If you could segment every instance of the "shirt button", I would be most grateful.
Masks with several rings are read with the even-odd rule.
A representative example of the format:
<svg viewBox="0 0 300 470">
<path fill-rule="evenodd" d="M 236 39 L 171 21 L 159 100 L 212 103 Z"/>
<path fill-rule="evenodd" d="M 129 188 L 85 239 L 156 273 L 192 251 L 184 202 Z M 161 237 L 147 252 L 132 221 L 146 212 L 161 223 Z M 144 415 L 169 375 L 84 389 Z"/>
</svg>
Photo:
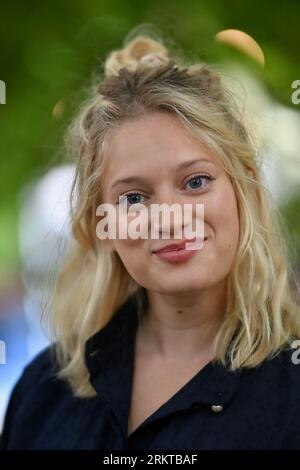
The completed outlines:
<svg viewBox="0 0 300 470">
<path fill-rule="evenodd" d="M 223 409 L 223 405 L 219 404 L 221 405 L 214 404 L 216 405 L 212 405 L 211 408 L 211 410 L 216 413 L 218 413 L 222 411 Z"/>
</svg>

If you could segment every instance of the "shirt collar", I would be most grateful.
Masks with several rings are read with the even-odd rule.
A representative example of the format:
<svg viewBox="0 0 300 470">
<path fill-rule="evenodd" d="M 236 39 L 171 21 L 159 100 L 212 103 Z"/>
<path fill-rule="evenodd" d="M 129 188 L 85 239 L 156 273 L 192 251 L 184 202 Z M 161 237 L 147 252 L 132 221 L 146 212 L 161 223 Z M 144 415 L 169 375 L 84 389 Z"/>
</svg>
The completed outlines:
<svg viewBox="0 0 300 470">
<path fill-rule="evenodd" d="M 96 391 L 112 408 L 123 431 L 127 436 L 127 427 L 131 396 L 134 359 L 134 346 L 136 332 L 139 320 L 136 303 L 132 296 L 118 309 L 107 325 L 88 339 L 85 345 L 85 362 L 90 374 L 90 382 Z M 180 410 L 188 409 L 195 405 L 220 405 L 227 406 L 234 396 L 239 382 L 241 369 L 230 371 L 219 362 L 209 362 L 203 368 L 169 400 L 143 422 L 143 426 L 170 413 Z"/>
</svg>

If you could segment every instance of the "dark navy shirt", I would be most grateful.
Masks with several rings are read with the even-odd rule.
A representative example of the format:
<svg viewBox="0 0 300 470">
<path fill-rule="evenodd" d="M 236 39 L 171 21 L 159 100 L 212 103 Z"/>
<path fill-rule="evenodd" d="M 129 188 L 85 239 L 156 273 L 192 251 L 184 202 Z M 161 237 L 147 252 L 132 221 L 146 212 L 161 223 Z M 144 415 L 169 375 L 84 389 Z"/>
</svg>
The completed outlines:
<svg viewBox="0 0 300 470">
<path fill-rule="evenodd" d="M 176 393 L 150 416 L 128 437 L 127 430 L 133 372 L 134 346 L 135 334 L 139 319 L 133 302 L 130 298 L 116 313 L 106 326 L 87 340 L 85 351 L 85 361 L 90 373 L 90 380 L 97 393 L 95 397 L 88 399 L 75 397 L 67 383 L 55 377 L 56 366 L 51 354 L 51 347 L 46 348 L 25 368 L 11 395 L 0 442 L 0 449 L 96 449 L 109 450 L 144 449 L 148 450 L 283 449 L 300 449 L 300 366 L 292 361 L 293 349 L 287 348 L 272 359 L 267 359 L 258 367 L 231 372 L 218 362 L 210 361 Z"/>
</svg>

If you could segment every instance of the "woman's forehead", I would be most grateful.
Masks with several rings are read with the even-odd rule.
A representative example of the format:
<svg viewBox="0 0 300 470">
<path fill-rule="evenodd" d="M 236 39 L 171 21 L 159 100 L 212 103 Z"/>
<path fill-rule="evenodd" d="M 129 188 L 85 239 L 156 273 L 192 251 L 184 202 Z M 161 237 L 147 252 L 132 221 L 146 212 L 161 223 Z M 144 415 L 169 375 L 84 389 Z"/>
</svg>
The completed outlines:
<svg viewBox="0 0 300 470">
<path fill-rule="evenodd" d="M 163 116 L 163 118 L 159 115 L 142 118 L 137 121 L 126 123 L 122 126 L 112 138 L 109 152 L 107 160 L 107 166 L 109 170 L 115 174 L 124 169 L 126 172 L 141 167 L 156 165 L 159 167 L 168 166 L 175 170 L 179 167 L 183 166 L 193 159 L 220 166 L 219 157 L 200 138 L 188 132 L 176 116 L 175 117 Z"/>
</svg>

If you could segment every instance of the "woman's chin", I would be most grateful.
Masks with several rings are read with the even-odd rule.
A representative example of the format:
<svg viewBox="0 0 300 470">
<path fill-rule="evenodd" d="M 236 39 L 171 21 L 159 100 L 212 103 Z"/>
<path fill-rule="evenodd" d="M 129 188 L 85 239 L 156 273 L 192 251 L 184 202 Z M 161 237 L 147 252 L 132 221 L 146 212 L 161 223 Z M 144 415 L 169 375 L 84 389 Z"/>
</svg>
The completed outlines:
<svg viewBox="0 0 300 470">
<path fill-rule="evenodd" d="M 162 295 L 172 295 L 176 296 L 177 295 L 187 294 L 192 295 L 199 294 L 200 291 L 211 287 L 206 279 L 201 283 L 198 278 L 197 282 L 189 282 L 185 279 L 184 283 L 182 280 L 174 281 L 171 286 L 169 281 L 168 283 L 162 281 L 159 285 L 159 289 L 154 289 Z"/>
</svg>

